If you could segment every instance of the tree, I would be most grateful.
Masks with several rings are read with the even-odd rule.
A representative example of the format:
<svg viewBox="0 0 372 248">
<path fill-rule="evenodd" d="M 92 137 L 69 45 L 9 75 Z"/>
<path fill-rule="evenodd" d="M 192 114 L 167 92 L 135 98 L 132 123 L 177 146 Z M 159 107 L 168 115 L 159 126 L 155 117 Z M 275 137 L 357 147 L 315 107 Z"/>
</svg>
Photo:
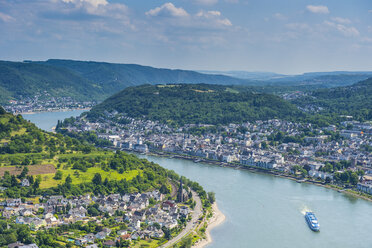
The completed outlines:
<svg viewBox="0 0 372 248">
<path fill-rule="evenodd" d="M 102 179 L 101 174 L 97 173 L 96 173 L 93 178 L 92 181 L 95 185 L 101 185 L 102 183 Z"/>
<path fill-rule="evenodd" d="M 350 180 L 349 178 L 351 184 L 354 185 L 356 185 L 358 183 L 359 179 L 358 175 L 354 172 L 352 174 L 351 172 L 350 178 Z"/>
<path fill-rule="evenodd" d="M 6 244 L 15 243 L 17 241 L 17 237 L 15 233 L 13 232 L 5 235 L 4 234 L 5 241 L 8 243 Z"/>
<path fill-rule="evenodd" d="M 0 106 L 0 115 L 6 114 L 6 112 L 2 106 Z"/>
<path fill-rule="evenodd" d="M 68 175 L 65 180 L 65 184 L 68 189 L 70 189 L 71 188 L 72 180 L 70 175 Z"/>
<path fill-rule="evenodd" d="M 169 189 L 166 187 L 167 186 L 163 184 L 160 188 L 159 192 L 160 190 L 160 193 L 165 194 L 169 193 Z"/>
<path fill-rule="evenodd" d="M 191 248 L 192 246 L 192 237 L 190 236 L 186 236 L 188 237 L 183 238 L 180 243 L 180 246 L 178 247 L 183 248 Z"/>
<path fill-rule="evenodd" d="M 304 168 L 308 173 L 311 169 L 311 168 L 308 164 L 304 165 L 303 169 Z"/>
<path fill-rule="evenodd" d="M 325 182 L 326 183 L 328 184 L 331 183 L 331 178 L 330 177 L 326 177 Z"/>
<path fill-rule="evenodd" d="M 213 192 L 208 192 L 208 199 L 211 204 L 213 204 L 215 201 L 215 193 Z"/>
<path fill-rule="evenodd" d="M 168 240 L 169 240 L 173 237 L 171 235 L 171 231 L 169 229 L 164 226 L 163 225 L 162 230 L 164 233 L 164 238 Z"/>
<path fill-rule="evenodd" d="M 26 166 L 24 166 L 22 171 L 20 175 L 19 174 L 19 179 L 22 179 L 26 177 L 29 171 L 28 167 Z"/>
<path fill-rule="evenodd" d="M 262 150 L 263 149 L 267 149 L 268 145 L 266 142 L 262 142 L 261 145 Z"/>
<path fill-rule="evenodd" d="M 57 180 L 61 180 L 63 175 L 62 171 L 58 170 L 57 171 L 55 174 L 54 179 Z"/>
<path fill-rule="evenodd" d="M 11 177 L 11 186 L 14 187 L 18 185 L 18 182 L 15 176 L 13 174 Z"/>
</svg>

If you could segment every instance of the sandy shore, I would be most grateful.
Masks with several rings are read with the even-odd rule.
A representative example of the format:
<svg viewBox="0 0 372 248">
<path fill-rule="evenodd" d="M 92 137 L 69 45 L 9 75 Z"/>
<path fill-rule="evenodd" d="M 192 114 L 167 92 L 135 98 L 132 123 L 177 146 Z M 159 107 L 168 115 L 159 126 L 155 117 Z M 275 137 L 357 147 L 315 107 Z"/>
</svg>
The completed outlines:
<svg viewBox="0 0 372 248">
<path fill-rule="evenodd" d="M 206 239 L 204 239 L 195 244 L 193 247 L 197 248 L 201 248 L 204 247 L 209 244 L 212 243 L 212 238 L 210 234 L 210 231 L 214 228 L 218 226 L 224 222 L 226 218 L 224 214 L 219 210 L 216 201 L 212 206 L 213 215 L 208 221 L 208 225 L 206 231 Z"/>
</svg>

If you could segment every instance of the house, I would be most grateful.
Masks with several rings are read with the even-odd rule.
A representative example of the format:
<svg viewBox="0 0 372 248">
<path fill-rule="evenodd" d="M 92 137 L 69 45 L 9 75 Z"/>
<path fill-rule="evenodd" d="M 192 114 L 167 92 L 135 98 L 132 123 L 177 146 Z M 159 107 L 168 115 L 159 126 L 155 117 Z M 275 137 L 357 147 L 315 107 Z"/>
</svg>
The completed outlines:
<svg viewBox="0 0 372 248">
<path fill-rule="evenodd" d="M 112 240 L 108 240 L 104 242 L 103 245 L 105 247 L 111 247 L 116 246 L 116 242 Z"/>
<path fill-rule="evenodd" d="M 16 206 L 18 206 L 22 203 L 21 198 L 17 198 L 15 199 L 9 199 L 6 201 L 6 205 L 9 207 Z"/>
<path fill-rule="evenodd" d="M 33 215 L 33 214 L 32 210 L 28 209 L 22 209 L 19 213 L 21 214 L 19 215 L 25 216 L 29 216 Z"/>
<path fill-rule="evenodd" d="M 75 244 L 79 246 L 82 246 L 87 244 L 88 243 L 87 238 L 86 240 L 83 236 L 83 238 L 79 238 L 75 240 Z"/>
<path fill-rule="evenodd" d="M 181 206 L 179 210 L 179 212 L 182 216 L 186 217 L 190 212 L 189 208 L 186 206 Z"/>
<path fill-rule="evenodd" d="M 310 170 L 308 173 L 310 177 L 316 178 L 320 178 L 324 180 L 327 178 L 333 179 L 333 175 L 332 174 L 320 171 Z"/>
<path fill-rule="evenodd" d="M 17 242 L 15 243 L 10 244 L 9 243 L 8 248 L 38 248 L 38 246 L 37 245 L 33 243 L 34 244 L 24 244 L 20 242 Z"/>
<path fill-rule="evenodd" d="M 99 232 L 95 235 L 96 239 L 105 239 L 107 235 L 108 234 L 102 231 L 100 232 Z"/>
<path fill-rule="evenodd" d="M 105 239 L 111 232 L 112 231 L 108 228 L 104 228 L 103 231 L 97 233 L 95 236 L 97 239 Z"/>
<path fill-rule="evenodd" d="M 27 179 L 23 179 L 21 182 L 21 186 L 24 187 L 29 187 L 30 185 L 29 180 Z"/>
<path fill-rule="evenodd" d="M 140 237 L 138 233 L 139 232 L 134 232 L 133 234 L 132 232 L 131 238 L 132 240 L 136 240 Z"/>
<path fill-rule="evenodd" d="M 117 232 L 118 237 L 119 236 L 122 236 L 128 233 L 127 232 L 126 230 L 120 230 L 118 231 Z"/>
<path fill-rule="evenodd" d="M 92 245 L 88 245 L 84 248 L 98 248 L 97 244 L 93 244 Z"/>
<path fill-rule="evenodd" d="M 357 185 L 357 189 L 362 192 L 369 194 L 372 194 L 372 184 L 362 183 L 358 183 Z"/>
<path fill-rule="evenodd" d="M 83 207 L 82 206 L 78 208 L 74 208 L 69 210 L 69 214 L 70 214 L 75 217 L 79 217 L 84 218 L 86 216 L 87 210 Z"/>
<path fill-rule="evenodd" d="M 87 240 L 87 243 L 94 243 L 95 237 L 96 236 L 92 233 L 88 234 L 83 237 Z"/>
<path fill-rule="evenodd" d="M 17 247 L 19 248 L 38 248 L 38 246 L 37 245 L 33 243 L 33 244 L 24 245 L 20 246 Z"/>
</svg>

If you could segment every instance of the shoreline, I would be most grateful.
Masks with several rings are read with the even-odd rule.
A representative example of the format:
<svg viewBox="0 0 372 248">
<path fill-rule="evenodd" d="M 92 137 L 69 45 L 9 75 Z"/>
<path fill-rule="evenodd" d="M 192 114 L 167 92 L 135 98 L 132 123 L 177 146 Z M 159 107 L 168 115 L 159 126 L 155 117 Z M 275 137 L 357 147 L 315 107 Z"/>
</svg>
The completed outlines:
<svg viewBox="0 0 372 248">
<path fill-rule="evenodd" d="M 289 175 L 284 174 L 279 172 L 253 167 L 241 166 L 233 164 L 230 164 L 218 161 L 211 161 L 196 157 L 189 157 L 185 155 L 160 153 L 154 152 L 140 153 L 133 151 L 125 150 L 137 154 L 141 154 L 145 155 L 162 157 L 169 158 L 181 159 L 186 160 L 193 161 L 197 163 L 201 163 L 200 162 L 212 165 L 234 169 L 239 170 L 246 170 L 252 173 L 260 173 L 265 175 L 269 175 L 282 178 L 287 179 L 294 181 L 298 183 L 304 183 L 329 189 L 336 191 L 339 193 L 343 193 L 346 195 L 356 197 L 354 198 L 365 200 L 372 203 L 372 198 L 367 196 L 361 195 L 356 192 L 350 192 L 347 188 L 339 189 L 335 188 L 337 185 L 329 185 L 319 182 L 312 180 L 305 180 Z"/>
<path fill-rule="evenodd" d="M 17 115 L 19 115 L 17 114 L 24 115 L 28 115 L 44 113 L 57 112 L 66 112 L 78 110 L 85 110 L 89 111 L 91 108 L 87 107 L 89 108 L 74 108 L 68 109 L 70 108 L 65 109 L 61 109 L 47 110 L 36 111 L 24 112 L 18 112 L 12 114 Z"/>
<path fill-rule="evenodd" d="M 191 247 L 197 248 L 201 248 L 206 246 L 212 243 L 213 241 L 211 234 L 211 230 L 222 224 L 226 220 L 226 216 L 220 211 L 216 202 L 212 204 L 212 209 L 213 215 L 207 222 L 207 227 L 205 232 L 206 238 L 198 242 L 194 245 Z"/>
</svg>

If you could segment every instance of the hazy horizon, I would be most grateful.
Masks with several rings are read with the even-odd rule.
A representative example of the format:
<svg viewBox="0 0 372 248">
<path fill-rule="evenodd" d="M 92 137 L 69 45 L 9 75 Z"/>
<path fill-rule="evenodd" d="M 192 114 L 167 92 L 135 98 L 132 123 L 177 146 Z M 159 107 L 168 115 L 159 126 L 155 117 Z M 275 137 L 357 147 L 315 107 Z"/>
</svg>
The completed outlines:
<svg viewBox="0 0 372 248">
<path fill-rule="evenodd" d="M 0 59 L 13 61 L 32 60 L 43 60 L 54 58 L 138 64 L 162 68 L 194 70 L 268 72 L 293 75 L 307 72 L 350 71 L 369 71 L 372 66 L 372 2 L 365 0 L 350 1 L 346 0 L 312 0 L 285 1 L 263 0 L 185 0 L 169 1 L 89 0 L 51 0 L 17 1 L 2 0 L 0 4 L 0 28 L 2 36 L 0 43 Z"/>
</svg>

